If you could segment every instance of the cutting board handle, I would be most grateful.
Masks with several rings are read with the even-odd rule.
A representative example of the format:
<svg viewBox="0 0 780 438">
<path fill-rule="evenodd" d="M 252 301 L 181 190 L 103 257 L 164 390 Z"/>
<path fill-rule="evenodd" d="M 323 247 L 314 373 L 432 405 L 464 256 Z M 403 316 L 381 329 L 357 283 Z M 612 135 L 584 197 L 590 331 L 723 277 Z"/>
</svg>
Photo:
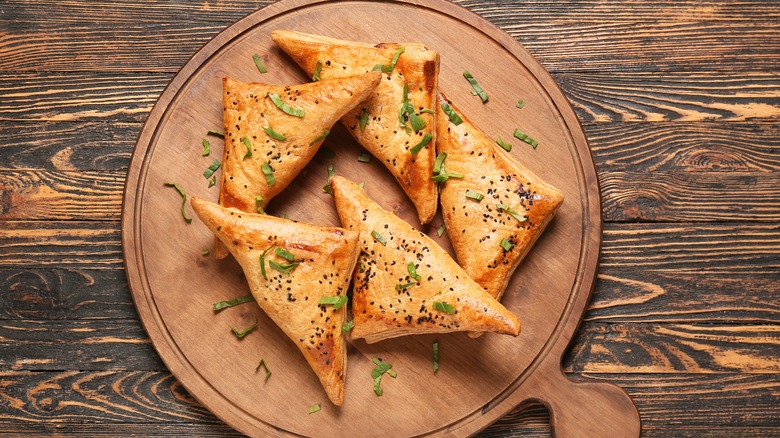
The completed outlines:
<svg viewBox="0 0 780 438">
<path fill-rule="evenodd" d="M 547 406 L 550 411 L 553 436 L 559 438 L 586 437 L 590 438 L 605 437 L 613 438 L 624 437 L 639 437 L 641 427 L 639 414 L 630 397 L 620 388 L 612 384 L 600 382 L 575 382 L 568 379 L 559 368 L 549 373 L 544 373 L 544 382 L 539 382 L 545 395 L 535 398 Z"/>
</svg>

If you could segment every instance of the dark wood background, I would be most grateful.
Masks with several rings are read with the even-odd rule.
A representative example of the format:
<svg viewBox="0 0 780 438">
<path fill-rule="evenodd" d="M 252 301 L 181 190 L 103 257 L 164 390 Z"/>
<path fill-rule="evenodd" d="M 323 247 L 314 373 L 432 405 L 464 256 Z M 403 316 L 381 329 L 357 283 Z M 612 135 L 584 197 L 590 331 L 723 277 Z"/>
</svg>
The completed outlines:
<svg viewBox="0 0 780 438">
<path fill-rule="evenodd" d="M 620 385 L 633 397 L 643 420 L 643 436 L 780 436 L 780 3 L 773 1 L 614 0 L 542 1 L 456 0 L 504 29 L 532 52 L 559 82 L 585 127 L 599 172 L 605 222 L 601 265 L 593 300 L 563 366 L 572 379 L 609 381 Z M 0 434 L 228 436 L 236 434 L 190 397 L 157 356 L 136 315 L 123 269 L 119 222 L 124 179 L 136 137 L 152 105 L 178 69 L 212 36 L 269 1 L 215 0 L 1 0 L 0 13 Z M 484 437 L 549 436 L 549 415 L 542 405 L 522 406 L 480 434 Z"/>
</svg>

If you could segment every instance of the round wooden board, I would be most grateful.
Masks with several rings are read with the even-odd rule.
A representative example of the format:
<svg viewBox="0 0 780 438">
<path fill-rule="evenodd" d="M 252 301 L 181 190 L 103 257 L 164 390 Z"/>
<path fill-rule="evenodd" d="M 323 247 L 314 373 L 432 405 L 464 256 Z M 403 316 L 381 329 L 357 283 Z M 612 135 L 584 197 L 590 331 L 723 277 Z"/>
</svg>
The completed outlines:
<svg viewBox="0 0 780 438">
<path fill-rule="evenodd" d="M 559 360 L 582 316 L 594 283 L 601 238 L 600 200 L 596 174 L 585 136 L 568 102 L 544 68 L 507 34 L 467 10 L 442 0 L 360 1 L 282 0 L 245 17 L 214 38 L 187 63 L 163 93 L 140 134 L 128 174 L 123 211 L 123 243 L 128 278 L 139 314 L 152 342 L 170 370 L 200 402 L 233 427 L 249 435 L 366 436 L 468 435 L 481 429 L 527 398 L 545 399 L 557 413 L 556 392 L 565 392 L 569 385 L 560 372 Z M 164 182 L 175 181 L 188 193 L 216 201 L 219 186 L 209 187 L 202 173 L 214 159 L 221 159 L 222 140 L 210 136 L 212 155 L 203 158 L 201 142 L 209 129 L 222 130 L 221 81 L 226 74 L 242 81 L 260 81 L 279 85 L 308 82 L 306 75 L 270 40 L 271 30 L 288 29 L 374 43 L 420 41 L 441 53 L 440 86 L 471 120 L 489 135 L 511 139 L 516 126 L 540 142 L 537 150 L 515 139 L 512 155 L 565 193 L 566 199 L 558 214 L 513 277 L 502 302 L 523 321 L 524 331 L 518 338 L 489 334 L 474 340 L 462 334 L 411 336 L 369 345 L 361 341 L 350 342 L 345 404 L 339 408 L 330 404 L 316 377 L 287 337 L 252 303 L 213 313 L 212 303 L 245 295 L 249 291 L 239 266 L 230 258 L 220 261 L 200 254 L 213 246 L 213 236 L 197 218 L 185 224 L 179 209 L 181 197 Z M 385 168 L 374 160 L 367 164 L 356 161 L 362 150 L 341 126 L 335 127 L 323 146 L 336 152 L 336 159 L 318 155 L 285 191 L 271 202 L 268 213 L 320 225 L 340 225 L 331 197 L 322 190 L 330 163 L 340 175 L 365 184 L 368 195 L 429 235 L 451 251 L 446 235 L 436 238 L 441 216 L 427 226 L 420 226 L 413 207 Z M 383 378 L 384 396 L 375 396 L 370 374 L 375 356 L 392 363 L 398 379 Z M 491 97 L 486 105 L 470 94 L 470 86 L 461 74 L 468 68 Z M 229 329 L 248 327 L 257 319 L 259 328 L 240 341 Z M 432 374 L 432 342 L 440 344 L 441 370 Z M 261 76 L 251 59 L 256 52 L 262 56 L 269 72 Z M 266 383 L 256 367 L 262 358 L 274 374 Z M 323 410 L 310 415 L 308 409 L 319 402 Z M 525 101 L 524 109 L 514 107 L 519 98 Z"/>
</svg>

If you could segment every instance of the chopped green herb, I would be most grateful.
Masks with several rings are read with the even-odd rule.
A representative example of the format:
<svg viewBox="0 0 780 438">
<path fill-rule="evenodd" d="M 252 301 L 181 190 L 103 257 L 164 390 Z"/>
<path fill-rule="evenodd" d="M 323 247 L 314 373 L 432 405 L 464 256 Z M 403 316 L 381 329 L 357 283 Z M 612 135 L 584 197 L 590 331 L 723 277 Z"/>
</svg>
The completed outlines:
<svg viewBox="0 0 780 438">
<path fill-rule="evenodd" d="M 259 260 L 261 265 L 261 274 L 265 280 L 266 278 L 267 280 L 267 275 L 265 267 L 265 258 L 266 254 L 276 245 L 272 245 L 272 246 L 264 250 L 262 254 L 259 256 Z"/>
<path fill-rule="evenodd" d="M 215 159 L 212 163 L 203 173 L 204 178 L 208 179 L 212 177 L 212 176 L 221 166 L 221 165 L 220 161 Z"/>
<path fill-rule="evenodd" d="M 164 185 L 174 187 L 178 192 L 182 198 L 181 213 L 184 219 L 188 223 L 192 223 L 192 218 L 188 216 L 185 210 L 186 200 L 187 199 L 185 191 L 178 184 L 174 182 L 166 182 Z"/>
<path fill-rule="evenodd" d="M 367 109 L 364 108 L 360 116 L 359 121 L 359 125 L 361 132 L 363 132 L 369 121 L 369 117 L 370 115 Z"/>
<path fill-rule="evenodd" d="M 320 298 L 318 304 L 321 305 L 332 305 L 334 310 L 337 310 L 344 306 L 348 301 L 348 295 L 340 295 L 338 296 L 325 296 Z"/>
<path fill-rule="evenodd" d="M 399 122 L 401 127 L 406 127 L 406 120 L 410 123 L 415 132 L 418 132 L 426 126 L 427 122 L 418 115 L 415 112 L 414 106 L 409 102 L 408 95 L 408 83 L 405 82 L 403 92 L 403 101 L 399 115 Z"/>
<path fill-rule="evenodd" d="M 502 210 L 509 214 L 519 221 L 524 222 L 528 220 L 529 219 L 525 216 L 521 215 L 520 214 L 509 207 L 503 204 L 500 203 L 495 206 L 500 210 Z"/>
<path fill-rule="evenodd" d="M 502 238 L 500 245 L 505 251 L 509 251 L 513 249 L 514 244 L 509 241 L 505 238 Z"/>
<path fill-rule="evenodd" d="M 443 302 L 435 301 L 433 304 L 435 309 L 440 312 L 442 312 L 450 314 L 454 314 L 457 312 L 456 311 L 453 306 L 445 302 Z"/>
<path fill-rule="evenodd" d="M 364 265 L 361 261 L 358 265 L 360 272 L 364 272 L 366 269 L 365 265 Z"/>
<path fill-rule="evenodd" d="M 328 182 L 331 177 L 335 175 L 335 168 L 333 164 L 329 164 L 327 168 L 328 180 Z M 329 182 L 324 186 L 323 185 L 323 190 L 327 193 L 331 195 L 333 195 L 332 186 L 331 188 L 330 182 Z"/>
<path fill-rule="evenodd" d="M 456 126 L 464 122 L 463 120 L 448 103 L 445 102 L 440 105 L 442 109 L 449 118 L 452 123 Z"/>
<path fill-rule="evenodd" d="M 275 93 L 270 93 L 268 96 L 276 106 L 289 115 L 297 117 L 304 117 L 305 113 L 305 109 L 300 109 L 294 108 L 285 103 L 279 95 Z"/>
<path fill-rule="evenodd" d="M 291 262 L 294 261 L 295 257 L 293 254 L 284 249 L 280 247 L 276 247 L 275 250 L 276 255 L 277 255 Z"/>
<path fill-rule="evenodd" d="M 397 62 L 401 54 L 405 51 L 405 47 L 401 46 L 395 53 L 389 65 L 376 64 L 373 68 L 372 71 L 380 70 L 385 73 L 392 73 Z"/>
<path fill-rule="evenodd" d="M 524 100 L 520 99 L 516 104 L 515 106 L 520 109 L 522 109 L 523 108 L 525 104 Z"/>
<path fill-rule="evenodd" d="M 433 173 L 435 174 L 439 174 L 442 170 L 443 163 L 447 156 L 446 152 L 440 152 L 437 156 L 434 163 L 433 169 Z"/>
<path fill-rule="evenodd" d="M 328 159 L 332 159 L 336 157 L 336 153 L 332 150 L 326 147 L 321 147 L 318 152 Z"/>
<path fill-rule="evenodd" d="M 415 155 L 432 140 L 432 135 L 428 133 L 425 133 L 423 139 L 416 145 L 410 149 L 411 155 Z"/>
<path fill-rule="evenodd" d="M 250 140 L 246 137 L 241 137 L 240 141 L 244 144 L 247 149 L 247 151 L 243 158 L 244 160 L 248 158 L 252 157 L 252 148 Z"/>
<path fill-rule="evenodd" d="M 231 300 L 218 302 L 213 304 L 213 311 L 217 312 L 224 309 L 247 303 L 254 301 L 252 294 L 248 294 Z"/>
<path fill-rule="evenodd" d="M 286 137 L 282 134 L 279 133 L 275 131 L 272 127 L 268 126 L 269 127 L 264 127 L 263 130 L 272 138 L 276 140 L 282 141 L 286 141 Z"/>
<path fill-rule="evenodd" d="M 201 251 L 202 256 L 208 256 L 210 254 L 210 250 L 209 249 L 205 249 Z"/>
<path fill-rule="evenodd" d="M 210 135 L 222 138 L 224 138 L 224 134 L 221 132 L 214 130 L 208 130 L 206 135 Z"/>
<path fill-rule="evenodd" d="M 210 155 L 210 143 L 206 138 L 202 139 L 202 143 L 203 149 L 202 156 L 206 156 Z"/>
<path fill-rule="evenodd" d="M 445 172 L 442 168 L 442 171 L 438 174 L 432 177 L 432 180 L 440 183 L 445 182 L 451 178 L 457 178 L 459 179 L 464 177 L 464 175 L 459 173 L 449 173 Z"/>
<path fill-rule="evenodd" d="M 390 369 L 385 373 L 388 375 L 393 378 L 396 378 L 397 376 L 397 372 L 395 370 L 391 369 Z"/>
<path fill-rule="evenodd" d="M 261 164 L 261 169 L 263 173 L 265 176 L 266 181 L 269 186 L 273 186 L 276 182 L 274 175 L 274 171 L 273 170 L 267 162 L 265 162 Z"/>
<path fill-rule="evenodd" d="M 255 199 L 255 204 L 257 212 L 261 214 L 265 214 L 264 209 L 263 211 L 262 205 L 264 200 L 262 196 L 256 196 Z"/>
<path fill-rule="evenodd" d="M 383 391 L 381 388 L 381 376 L 377 376 L 379 377 L 374 378 L 374 384 L 373 389 L 375 393 L 378 397 L 383 395 Z"/>
<path fill-rule="evenodd" d="M 365 183 L 363 182 L 361 182 L 358 184 L 360 188 L 364 188 L 365 187 Z"/>
<path fill-rule="evenodd" d="M 402 290 L 416 285 L 418 283 L 411 282 L 413 283 L 397 284 L 395 287 L 396 290 Z"/>
<path fill-rule="evenodd" d="M 264 382 L 267 382 L 270 377 L 272 373 L 265 362 L 264 359 L 261 359 L 258 365 L 255 370 L 255 372 L 259 371 L 261 368 L 265 368 L 265 373 Z"/>
<path fill-rule="evenodd" d="M 324 192 L 329 193 L 327 194 L 333 195 L 333 193 L 331 185 L 329 183 L 324 186 L 323 187 Z"/>
<path fill-rule="evenodd" d="M 423 277 L 416 273 L 416 266 L 414 262 L 410 262 L 407 266 L 407 269 L 411 277 L 412 278 L 419 282 L 422 278 Z"/>
<path fill-rule="evenodd" d="M 512 147 L 512 145 L 506 142 L 499 136 L 496 139 L 497 144 L 507 151 L 511 151 Z"/>
<path fill-rule="evenodd" d="M 318 403 L 312 406 L 308 409 L 308 413 L 311 414 L 318 412 L 321 410 L 321 405 L 322 404 Z"/>
<path fill-rule="evenodd" d="M 267 73 L 267 69 L 263 62 L 262 58 L 257 54 L 254 54 L 252 58 L 253 58 L 255 64 L 258 70 L 261 74 Z"/>
<path fill-rule="evenodd" d="M 300 264 L 299 262 L 289 263 L 291 264 L 282 265 L 278 263 L 273 260 L 269 260 L 269 266 L 285 275 L 289 276 L 294 269 Z"/>
<path fill-rule="evenodd" d="M 469 190 L 467 190 L 465 196 L 470 199 L 480 202 L 484 197 L 484 195 L 480 193 Z"/>
<path fill-rule="evenodd" d="M 236 337 L 240 339 L 241 339 L 246 336 L 249 332 L 256 328 L 258 324 L 258 320 L 256 319 L 254 323 L 250 326 L 244 330 L 240 331 L 235 328 L 231 327 L 231 330 Z"/>
<path fill-rule="evenodd" d="M 354 321 L 351 320 L 343 324 L 341 330 L 345 333 L 349 333 L 354 326 L 355 325 Z"/>
<path fill-rule="evenodd" d="M 446 227 L 445 223 L 442 223 L 440 227 L 437 229 L 437 233 L 438 237 L 441 237 L 444 233 L 446 229 Z"/>
<path fill-rule="evenodd" d="M 359 162 L 368 163 L 370 162 L 370 154 L 367 153 L 367 152 L 363 152 L 359 154 L 358 159 Z"/>
<path fill-rule="evenodd" d="M 371 233 L 371 234 L 374 238 L 376 240 L 383 245 L 385 245 L 386 247 L 387 242 L 385 238 L 380 234 L 376 231 L 372 230 Z"/>
<path fill-rule="evenodd" d="M 384 362 L 377 358 L 376 358 L 371 361 L 377 366 L 371 371 L 371 375 L 374 380 L 374 391 L 377 396 L 381 396 L 383 392 L 380 386 L 382 376 L 386 373 L 394 378 L 397 377 L 397 373 L 392 369 L 392 365 L 388 362 Z"/>
<path fill-rule="evenodd" d="M 314 81 L 319 81 L 321 80 L 320 76 L 322 68 L 322 63 L 319 61 L 317 61 L 312 79 Z"/>
<path fill-rule="evenodd" d="M 329 179 L 335 175 L 335 168 L 333 164 L 329 164 L 327 168 L 327 174 Z"/>
<path fill-rule="evenodd" d="M 533 147 L 535 149 L 537 148 L 538 144 L 539 143 L 518 129 L 515 129 L 513 136 L 527 143 Z"/>
<path fill-rule="evenodd" d="M 433 370 L 434 374 L 438 371 L 439 367 L 439 346 L 438 342 L 434 342 L 433 345 Z"/>
<path fill-rule="evenodd" d="M 478 95 L 484 104 L 489 99 L 487 94 L 480 85 L 470 72 L 464 71 L 463 75 L 471 85 L 473 89 L 473 94 Z"/>
<path fill-rule="evenodd" d="M 426 113 L 430 114 L 435 115 L 435 111 L 432 109 L 431 109 L 424 108 L 420 110 L 420 114 L 425 113 Z"/>
<path fill-rule="evenodd" d="M 211 180 L 209 181 L 208 188 L 210 188 L 216 184 L 216 176 L 213 176 Z"/>
<path fill-rule="evenodd" d="M 330 131 L 327 129 L 325 129 L 322 134 L 313 140 L 309 143 L 309 146 L 312 146 L 317 143 L 323 140 L 329 135 Z"/>
</svg>

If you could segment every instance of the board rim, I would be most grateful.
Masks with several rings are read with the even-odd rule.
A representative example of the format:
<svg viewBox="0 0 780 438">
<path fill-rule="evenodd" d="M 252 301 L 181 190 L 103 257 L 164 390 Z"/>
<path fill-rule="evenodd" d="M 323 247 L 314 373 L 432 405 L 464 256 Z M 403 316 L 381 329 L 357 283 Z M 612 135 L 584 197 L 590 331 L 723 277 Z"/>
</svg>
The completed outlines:
<svg viewBox="0 0 780 438">
<path fill-rule="evenodd" d="M 124 265 L 132 297 L 142 323 L 156 351 L 177 380 L 186 370 L 188 382 L 180 381 L 198 401 L 208 398 L 203 391 L 208 391 L 230 406 L 217 410 L 206 404 L 202 404 L 233 428 L 248 434 L 261 432 L 297 436 L 302 436 L 280 428 L 251 414 L 226 397 L 195 368 L 180 349 L 156 306 L 147 275 L 140 237 L 141 233 L 142 195 L 145 184 L 137 184 L 144 180 L 157 135 L 179 94 L 196 74 L 231 41 L 241 38 L 268 20 L 306 7 L 335 2 L 337 0 L 280 0 L 255 11 L 227 27 L 199 49 L 171 80 L 159 97 L 140 132 L 132 156 L 124 188 L 121 226 Z M 422 8 L 446 15 L 476 30 L 499 45 L 527 68 L 553 104 L 571 141 L 570 152 L 577 153 L 574 162 L 578 175 L 580 199 L 583 203 L 581 246 L 577 272 L 564 308 L 549 337 L 525 370 L 510 384 L 483 407 L 449 424 L 430 429 L 425 435 L 450 434 L 459 435 L 458 430 L 474 433 L 504 415 L 518 403 L 506 403 L 538 369 L 553 361 L 560 367 L 561 357 L 580 323 L 594 286 L 601 247 L 602 221 L 600 189 L 594 162 L 584 131 L 566 96 L 545 68 L 520 43 L 499 27 L 464 7 L 442 0 L 393 0 L 380 2 Z M 352 0 L 363 3 L 375 3 L 381 0 Z M 130 266 L 139 268 L 131 272 Z"/>
</svg>

